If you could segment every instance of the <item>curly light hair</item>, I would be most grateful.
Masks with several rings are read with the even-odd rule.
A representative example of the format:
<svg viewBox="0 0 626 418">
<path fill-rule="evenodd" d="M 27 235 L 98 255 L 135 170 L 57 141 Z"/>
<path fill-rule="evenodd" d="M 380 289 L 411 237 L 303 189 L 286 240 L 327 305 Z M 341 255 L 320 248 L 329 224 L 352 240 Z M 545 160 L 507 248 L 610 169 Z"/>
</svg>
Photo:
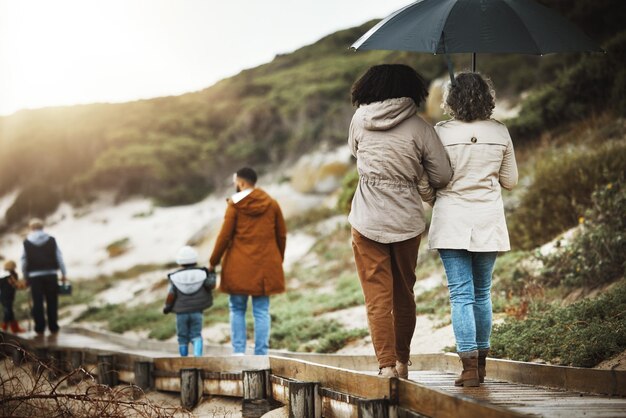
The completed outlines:
<svg viewBox="0 0 626 418">
<path fill-rule="evenodd" d="M 458 120 L 469 122 L 477 120 L 485 120 L 490 118 L 493 112 L 495 105 L 495 91 L 489 79 L 483 78 L 480 74 L 471 72 L 464 72 L 457 75 L 453 85 L 448 84 L 444 92 L 442 107 L 446 113 Z"/>
</svg>

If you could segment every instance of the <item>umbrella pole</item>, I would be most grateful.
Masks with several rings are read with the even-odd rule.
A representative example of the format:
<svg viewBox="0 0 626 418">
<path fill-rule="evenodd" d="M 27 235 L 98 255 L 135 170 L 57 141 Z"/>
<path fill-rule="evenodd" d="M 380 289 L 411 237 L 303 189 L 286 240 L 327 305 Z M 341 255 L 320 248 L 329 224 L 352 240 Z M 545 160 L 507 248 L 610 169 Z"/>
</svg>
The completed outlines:
<svg viewBox="0 0 626 418">
<path fill-rule="evenodd" d="M 472 53 L 472 59 L 471 63 L 472 67 L 472 72 L 476 73 L 476 53 Z"/>
</svg>

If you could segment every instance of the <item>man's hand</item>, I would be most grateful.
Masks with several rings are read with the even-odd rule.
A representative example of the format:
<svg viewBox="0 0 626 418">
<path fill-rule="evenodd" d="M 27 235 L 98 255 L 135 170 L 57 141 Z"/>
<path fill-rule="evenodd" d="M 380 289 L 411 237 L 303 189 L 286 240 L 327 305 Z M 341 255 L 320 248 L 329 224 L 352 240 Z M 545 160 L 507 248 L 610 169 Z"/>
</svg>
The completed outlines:
<svg viewBox="0 0 626 418">
<path fill-rule="evenodd" d="M 163 307 L 163 314 L 167 314 L 171 312 L 172 311 L 172 307 L 167 305 Z"/>
<path fill-rule="evenodd" d="M 216 267 L 212 265 L 209 265 L 208 270 L 209 272 L 213 272 L 214 274 L 215 270 Z"/>
<path fill-rule="evenodd" d="M 62 276 L 61 278 L 61 282 L 64 284 L 65 284 L 67 280 L 66 276 Z"/>
</svg>

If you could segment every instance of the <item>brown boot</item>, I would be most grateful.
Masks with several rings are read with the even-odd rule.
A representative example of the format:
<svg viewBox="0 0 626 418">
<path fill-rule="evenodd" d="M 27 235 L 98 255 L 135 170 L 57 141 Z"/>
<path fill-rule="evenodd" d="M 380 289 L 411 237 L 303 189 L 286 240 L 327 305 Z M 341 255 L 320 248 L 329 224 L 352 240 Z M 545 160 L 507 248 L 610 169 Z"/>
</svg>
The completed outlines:
<svg viewBox="0 0 626 418">
<path fill-rule="evenodd" d="M 22 333 L 26 331 L 20 327 L 18 322 L 15 320 L 11 321 L 10 321 L 9 325 L 10 325 L 11 332 L 16 333 Z"/>
<path fill-rule="evenodd" d="M 474 387 L 479 387 L 478 360 L 478 350 L 472 350 L 474 351 L 464 352 L 458 353 L 463 365 L 463 370 L 459 378 L 455 380 L 455 386 Z"/>
<path fill-rule="evenodd" d="M 488 355 L 489 351 L 489 349 L 479 349 L 478 352 L 478 370 L 480 383 L 484 383 L 484 381 L 486 374 L 486 359 Z"/>
<path fill-rule="evenodd" d="M 396 361 L 396 369 L 399 377 L 401 378 L 408 379 L 408 367 L 412 364 L 410 360 L 409 360 L 405 363 L 398 361 Z"/>
</svg>

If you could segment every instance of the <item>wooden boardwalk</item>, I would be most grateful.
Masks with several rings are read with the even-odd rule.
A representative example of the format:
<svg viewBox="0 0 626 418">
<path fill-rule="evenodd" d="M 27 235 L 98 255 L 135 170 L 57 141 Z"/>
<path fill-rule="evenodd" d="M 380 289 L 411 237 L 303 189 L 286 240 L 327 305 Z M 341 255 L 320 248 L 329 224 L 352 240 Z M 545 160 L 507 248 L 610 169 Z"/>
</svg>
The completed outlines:
<svg viewBox="0 0 626 418">
<path fill-rule="evenodd" d="M 410 380 L 381 378 L 375 375 L 376 361 L 372 356 L 354 356 L 275 352 L 268 356 L 229 356 L 223 347 L 209 347 L 210 356 L 181 358 L 175 355 L 176 344 L 131 341 L 119 336 L 79 330 L 64 330 L 58 337 L 40 340 L 16 337 L 0 333 L 4 354 L 18 360 L 20 353 L 13 348 L 17 345 L 37 353 L 42 360 L 52 360 L 63 370 L 63 362 L 82 366 L 105 384 L 132 383 L 147 389 L 181 393 L 181 402 L 196 404 L 203 395 L 241 397 L 244 416 L 261 416 L 263 412 L 282 404 L 289 405 L 290 417 L 357 417 L 406 418 L 421 417 L 446 418 L 469 417 L 500 418 L 530 416 L 555 417 L 626 417 L 626 371 L 611 371 L 553 366 L 493 359 L 488 359 L 486 383 L 479 388 L 456 388 L 452 383 L 460 368 L 458 358 L 450 354 L 413 355 Z M 190 399 L 185 393 L 188 387 L 198 388 Z M 116 379 L 107 380 L 112 369 Z"/>
</svg>

